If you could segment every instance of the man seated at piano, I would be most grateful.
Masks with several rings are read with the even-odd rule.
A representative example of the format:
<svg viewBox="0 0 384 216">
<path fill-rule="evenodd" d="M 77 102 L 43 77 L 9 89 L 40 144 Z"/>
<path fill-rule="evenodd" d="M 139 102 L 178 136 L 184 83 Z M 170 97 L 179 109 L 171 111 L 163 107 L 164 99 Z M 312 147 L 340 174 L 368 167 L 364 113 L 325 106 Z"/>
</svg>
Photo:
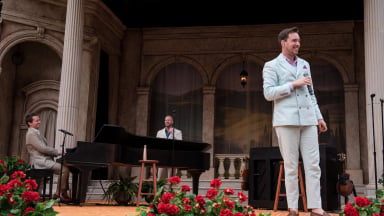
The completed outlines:
<svg viewBox="0 0 384 216">
<path fill-rule="evenodd" d="M 48 146 L 47 140 L 44 136 L 40 134 L 39 128 L 41 123 L 39 116 L 35 113 L 26 114 L 25 121 L 28 127 L 28 130 L 26 134 L 26 147 L 29 154 L 30 158 L 29 160 L 32 168 L 37 169 L 52 169 L 54 172 L 54 174 L 60 175 L 61 168 L 61 164 L 54 161 L 54 157 L 57 156 L 64 155 L 56 149 L 52 147 Z M 52 198 L 57 199 L 59 196 L 59 191 L 61 191 L 60 199 L 61 202 L 70 202 L 71 200 L 67 192 L 69 188 L 68 181 L 69 173 L 69 169 L 67 166 L 63 166 L 62 173 L 61 190 L 58 183 L 56 192 Z"/>
<path fill-rule="evenodd" d="M 173 127 L 173 122 L 174 124 L 173 117 L 170 115 L 166 115 L 164 121 L 165 127 L 162 129 L 158 131 L 156 137 L 158 138 L 173 139 L 178 140 L 182 140 L 182 131 L 177 129 Z M 172 169 L 164 168 L 159 168 L 158 171 L 158 179 L 162 179 L 171 177 L 171 175 Z"/>
</svg>

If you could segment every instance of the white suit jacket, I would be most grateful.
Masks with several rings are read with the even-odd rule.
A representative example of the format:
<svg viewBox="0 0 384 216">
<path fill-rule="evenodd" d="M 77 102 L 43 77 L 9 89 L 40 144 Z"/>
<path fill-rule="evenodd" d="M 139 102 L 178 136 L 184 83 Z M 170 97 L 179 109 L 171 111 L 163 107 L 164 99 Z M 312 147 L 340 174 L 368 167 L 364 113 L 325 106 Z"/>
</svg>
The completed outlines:
<svg viewBox="0 0 384 216">
<path fill-rule="evenodd" d="M 156 137 L 159 138 L 163 138 L 167 139 L 165 131 L 166 129 L 164 128 L 160 130 L 157 133 Z M 175 139 L 178 140 L 182 140 L 182 134 L 181 130 L 179 130 L 175 128 L 174 129 Z M 173 134 L 170 134 L 168 138 L 169 139 L 173 139 Z"/>
<path fill-rule="evenodd" d="M 290 88 L 290 83 L 302 77 L 304 73 L 307 73 L 310 78 L 311 76 L 310 67 L 308 62 L 301 58 L 297 57 L 297 72 L 294 67 L 288 63 L 284 55 L 280 54 L 277 58 L 265 63 L 263 70 L 263 83 L 264 97 L 269 101 L 273 101 L 274 105 L 273 116 L 273 126 L 294 125 L 306 126 L 307 125 L 318 125 L 318 120 L 323 118 L 319 109 L 315 95 L 310 95 L 307 86 L 295 87 L 292 92 Z"/>
<path fill-rule="evenodd" d="M 47 145 L 47 140 L 41 135 L 40 134 L 39 130 L 32 128 L 28 128 L 28 130 L 26 134 L 26 147 L 29 153 L 30 157 L 30 162 L 31 166 L 37 169 L 48 169 L 52 168 L 55 163 L 54 158 L 54 156 L 58 156 L 59 154 L 58 150 Z"/>
</svg>

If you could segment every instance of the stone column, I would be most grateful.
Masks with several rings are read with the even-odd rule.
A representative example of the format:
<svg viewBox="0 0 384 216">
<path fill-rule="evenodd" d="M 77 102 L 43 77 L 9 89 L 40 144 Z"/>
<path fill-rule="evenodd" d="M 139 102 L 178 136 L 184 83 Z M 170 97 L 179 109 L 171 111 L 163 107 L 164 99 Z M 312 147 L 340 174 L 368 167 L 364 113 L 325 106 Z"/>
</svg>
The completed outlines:
<svg viewBox="0 0 384 216">
<path fill-rule="evenodd" d="M 136 117 L 136 134 L 138 135 L 147 136 L 148 126 L 149 105 L 150 92 L 150 88 L 148 87 L 140 87 L 136 89 L 137 95 Z M 138 167 L 132 167 L 131 170 L 131 176 L 140 176 L 140 168 Z"/>
<path fill-rule="evenodd" d="M 365 71 L 366 93 L 366 108 L 367 128 L 368 164 L 369 184 L 367 188 L 368 195 L 374 195 L 375 185 L 374 157 L 373 152 L 376 151 L 377 165 L 377 179 L 380 179 L 383 171 L 382 143 L 382 139 L 380 115 L 381 110 L 379 98 L 384 98 L 384 87 L 383 83 L 384 77 L 384 39 L 384 0 L 364 0 L 364 30 L 365 52 Z M 375 123 L 374 127 L 375 131 L 373 129 L 371 94 L 376 94 L 373 105 L 374 123 Z M 375 134 L 375 146 L 374 143 L 373 134 Z"/>
<path fill-rule="evenodd" d="M 349 173 L 352 181 L 356 184 L 363 184 L 362 170 L 360 166 L 360 147 L 359 142 L 360 138 L 359 133 L 358 103 L 358 85 L 345 85 L 344 88 L 345 94 L 344 92 L 345 100 L 345 124 L 349 126 L 346 127 L 346 157 L 347 155 L 346 165 L 347 173 Z"/>
<path fill-rule="evenodd" d="M 57 124 L 57 128 L 66 130 L 74 134 L 74 136 L 67 136 L 65 147 L 68 148 L 72 148 L 76 146 L 77 123 L 78 117 L 80 84 L 79 86 L 79 77 L 82 67 L 82 55 L 84 15 L 83 8 L 83 0 L 68 0 L 67 3 L 66 19 L 64 41 L 63 55 L 61 76 L 59 98 Z M 56 136 L 56 146 L 61 146 L 63 138 L 63 133 L 57 131 Z"/>
<path fill-rule="evenodd" d="M 214 177 L 214 162 L 213 164 L 214 156 L 214 145 L 213 147 L 214 139 L 214 124 L 215 102 L 215 87 L 211 86 L 207 86 L 203 88 L 203 114 L 202 137 L 202 142 L 208 143 L 212 145 L 212 148 L 207 151 L 207 153 L 210 153 L 210 170 L 207 171 L 203 173 L 200 179 L 205 180 L 212 180 Z"/>
<path fill-rule="evenodd" d="M 149 105 L 150 89 L 149 87 L 140 87 L 136 89 L 137 93 L 137 97 L 136 118 L 136 134 L 138 135 L 147 136 L 148 126 Z"/>
</svg>

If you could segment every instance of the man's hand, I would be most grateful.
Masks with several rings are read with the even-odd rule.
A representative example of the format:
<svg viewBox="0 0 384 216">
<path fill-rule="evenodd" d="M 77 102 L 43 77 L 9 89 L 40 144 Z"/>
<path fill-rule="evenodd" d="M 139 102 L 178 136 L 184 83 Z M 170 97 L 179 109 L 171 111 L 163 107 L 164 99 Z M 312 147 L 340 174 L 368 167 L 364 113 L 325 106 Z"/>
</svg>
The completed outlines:
<svg viewBox="0 0 384 216">
<path fill-rule="evenodd" d="M 321 120 L 318 120 L 318 129 L 319 133 L 326 132 L 327 130 L 327 126 L 324 120 L 323 119 L 319 119 Z"/>
<path fill-rule="evenodd" d="M 306 85 L 311 86 L 312 84 L 311 78 L 309 77 L 302 77 L 292 82 L 292 86 L 295 88 L 296 87 L 298 87 Z"/>
</svg>

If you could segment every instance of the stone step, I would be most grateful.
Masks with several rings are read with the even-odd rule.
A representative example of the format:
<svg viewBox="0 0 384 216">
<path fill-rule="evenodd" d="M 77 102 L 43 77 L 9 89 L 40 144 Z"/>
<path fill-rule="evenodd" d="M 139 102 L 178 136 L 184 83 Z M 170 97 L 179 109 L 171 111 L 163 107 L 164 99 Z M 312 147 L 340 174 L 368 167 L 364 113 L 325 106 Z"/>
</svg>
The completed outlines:
<svg viewBox="0 0 384 216">
<path fill-rule="evenodd" d="M 103 200 L 104 190 L 106 191 L 109 185 L 116 181 L 114 180 L 90 180 L 88 183 L 87 194 L 86 199 L 89 200 Z M 236 197 L 238 192 L 243 192 L 247 197 L 248 195 L 248 191 L 242 191 L 241 188 L 241 180 L 237 179 L 223 179 L 222 182 L 220 189 L 223 190 L 227 188 L 232 188 L 235 192 L 234 196 Z M 201 180 L 199 183 L 199 187 L 198 194 L 205 196 L 206 192 L 211 188 L 210 185 L 211 180 Z M 182 179 L 180 186 L 181 185 L 187 185 L 191 187 L 192 189 L 192 180 L 190 179 Z M 54 185 L 53 188 L 57 188 L 56 187 L 57 181 L 54 181 Z M 54 190 L 55 193 L 55 189 Z"/>
</svg>

